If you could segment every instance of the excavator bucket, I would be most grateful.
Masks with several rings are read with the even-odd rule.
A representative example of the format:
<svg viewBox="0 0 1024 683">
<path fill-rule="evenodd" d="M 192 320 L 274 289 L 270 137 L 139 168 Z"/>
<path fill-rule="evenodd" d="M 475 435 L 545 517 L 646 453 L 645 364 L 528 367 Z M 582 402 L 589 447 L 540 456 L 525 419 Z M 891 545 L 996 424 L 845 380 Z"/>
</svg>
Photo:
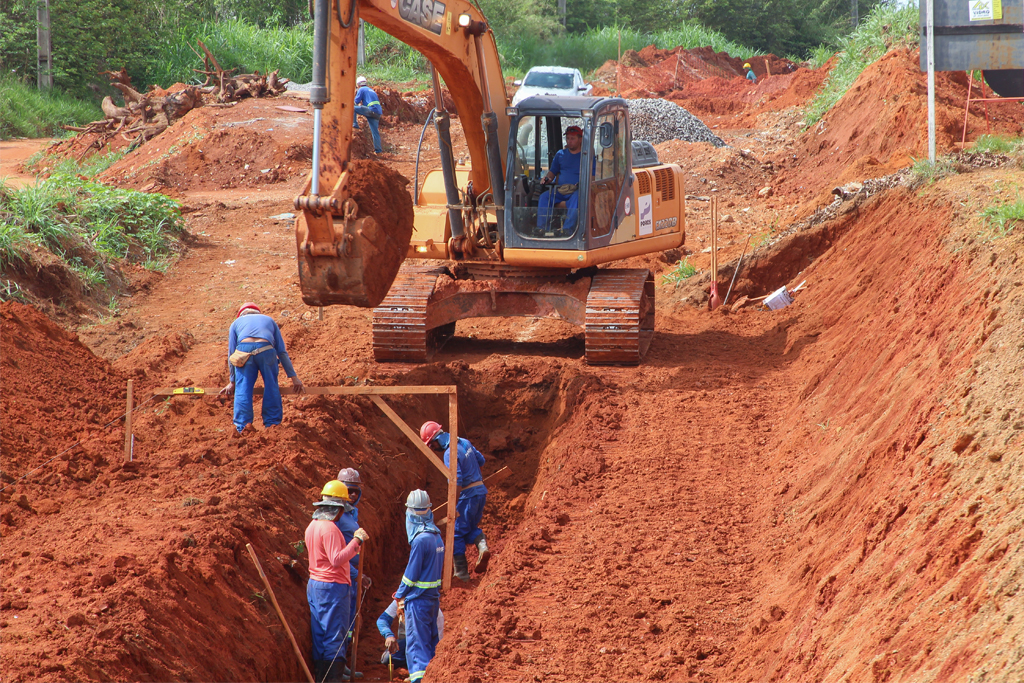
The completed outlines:
<svg viewBox="0 0 1024 683">
<path fill-rule="evenodd" d="M 413 209 L 411 196 L 406 189 L 409 180 L 382 164 L 371 161 L 356 161 L 351 164 L 343 216 L 320 215 L 304 212 L 296 220 L 296 238 L 298 249 L 300 286 L 304 303 L 311 306 L 344 305 L 373 308 L 384 300 L 408 252 L 413 230 Z M 334 239 L 315 242 L 312 235 L 332 235 Z"/>
</svg>

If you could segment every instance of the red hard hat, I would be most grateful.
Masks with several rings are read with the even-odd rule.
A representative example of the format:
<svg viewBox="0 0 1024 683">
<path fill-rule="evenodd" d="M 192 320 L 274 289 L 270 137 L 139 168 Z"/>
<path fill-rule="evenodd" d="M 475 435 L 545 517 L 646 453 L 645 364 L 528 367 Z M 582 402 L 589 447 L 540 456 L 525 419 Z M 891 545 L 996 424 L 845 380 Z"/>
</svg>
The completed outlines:
<svg viewBox="0 0 1024 683">
<path fill-rule="evenodd" d="M 424 444 L 428 444 L 439 434 L 444 431 L 439 423 L 432 421 L 427 421 L 421 426 L 420 433 L 420 437 Z"/>
<path fill-rule="evenodd" d="M 248 309 L 253 309 L 257 312 L 261 312 L 260 308 L 255 303 L 251 302 L 244 302 L 240 307 L 237 313 L 236 318 L 240 316 L 242 312 Z"/>
<path fill-rule="evenodd" d="M 581 127 L 574 125 L 570 125 L 572 126 L 567 127 L 565 133 L 566 136 L 573 134 L 582 135 L 583 132 Z"/>
</svg>

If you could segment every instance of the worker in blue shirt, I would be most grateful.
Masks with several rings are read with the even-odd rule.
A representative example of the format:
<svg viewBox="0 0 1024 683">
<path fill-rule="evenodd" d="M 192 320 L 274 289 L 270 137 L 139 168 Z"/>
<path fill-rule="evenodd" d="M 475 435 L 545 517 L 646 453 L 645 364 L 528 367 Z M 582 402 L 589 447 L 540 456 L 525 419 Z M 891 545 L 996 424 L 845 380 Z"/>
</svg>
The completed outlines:
<svg viewBox="0 0 1024 683">
<path fill-rule="evenodd" d="M 354 115 L 353 128 L 359 129 L 357 115 L 362 115 L 366 120 L 370 129 L 375 153 L 382 154 L 382 148 L 379 130 L 379 120 L 382 114 L 382 109 L 376 93 L 367 86 L 367 80 L 363 75 L 356 78 L 357 89 L 354 102 Z"/>
<path fill-rule="evenodd" d="M 580 173 L 582 154 L 582 129 L 578 126 L 572 125 L 567 128 L 565 133 L 566 147 L 556 152 L 548 171 L 541 181 L 541 185 L 549 185 L 557 178 L 557 185 L 553 190 L 549 189 L 542 193 L 539 198 L 537 224 L 538 228 L 545 228 L 548 224 L 554 209 L 565 209 L 566 213 L 562 228 L 563 233 L 570 234 L 575 230 L 578 214 Z"/>
<path fill-rule="evenodd" d="M 404 619 L 399 619 L 398 602 L 394 599 L 378 618 L 376 624 L 379 632 L 385 639 L 385 650 L 381 659 L 381 664 L 387 664 L 390 658 L 393 667 L 407 668 L 406 651 L 407 632 Z M 443 639 L 444 623 L 444 617 L 443 613 L 439 608 L 437 618 L 438 639 Z M 397 619 L 397 631 L 391 629 Z"/>
<path fill-rule="evenodd" d="M 362 481 L 359 472 L 352 468 L 344 468 L 338 472 L 337 480 L 345 484 L 349 495 L 349 501 L 343 505 L 344 512 L 335 523 L 342 533 L 346 543 L 350 542 L 359 526 L 358 520 L 359 512 L 357 505 L 361 498 Z M 346 652 L 349 649 L 356 616 L 358 593 L 370 584 L 369 578 L 364 576 L 363 581 L 366 586 L 360 586 L 358 582 L 358 573 L 359 553 L 350 560 L 350 581 L 353 588 L 350 592 L 350 626 L 346 639 Z M 347 666 L 343 672 L 343 679 L 362 678 L 364 673 L 357 671 L 353 674 Z"/>
<path fill-rule="evenodd" d="M 229 383 L 220 391 L 221 395 L 234 396 L 234 407 L 233 422 L 239 434 L 254 421 L 253 392 L 256 380 L 259 376 L 263 376 L 264 390 L 262 405 L 262 418 L 265 428 L 281 424 L 283 413 L 282 401 L 278 381 L 278 364 L 283 366 L 297 393 L 303 393 L 303 383 L 298 378 L 286 349 L 279 327 L 273 319 L 263 314 L 255 303 L 245 302 L 240 308 L 229 330 L 228 350 L 230 375 Z M 251 354 L 239 368 L 230 359 L 236 351 Z"/>
<path fill-rule="evenodd" d="M 399 587 L 394 596 L 400 610 L 404 611 L 406 624 L 406 659 L 411 683 L 416 683 L 424 677 L 427 666 L 434 655 L 440 635 L 438 631 L 439 589 L 442 582 L 444 555 L 444 546 L 439 529 L 434 523 L 429 497 L 426 491 L 414 490 L 409 494 L 406 504 L 406 529 L 411 548 L 408 562 Z"/>
<path fill-rule="evenodd" d="M 487 490 L 483 482 L 480 468 L 485 461 L 484 457 L 467 439 L 459 438 L 457 447 L 458 469 L 457 481 L 459 493 L 456 505 L 457 516 L 455 522 L 453 555 L 455 576 L 464 581 L 470 580 L 466 550 L 467 545 L 476 545 L 478 550 L 478 560 L 475 566 L 476 573 L 483 573 L 486 569 L 490 555 L 485 536 L 479 527 L 486 501 Z M 444 454 L 444 464 L 449 467 L 450 437 L 437 422 L 429 421 L 421 425 L 420 436 L 426 445 L 436 452 Z"/>
<path fill-rule="evenodd" d="M 756 75 L 752 69 L 751 65 L 748 63 L 744 63 L 743 68 L 747 70 L 746 79 L 750 81 L 756 85 L 757 79 Z"/>
</svg>

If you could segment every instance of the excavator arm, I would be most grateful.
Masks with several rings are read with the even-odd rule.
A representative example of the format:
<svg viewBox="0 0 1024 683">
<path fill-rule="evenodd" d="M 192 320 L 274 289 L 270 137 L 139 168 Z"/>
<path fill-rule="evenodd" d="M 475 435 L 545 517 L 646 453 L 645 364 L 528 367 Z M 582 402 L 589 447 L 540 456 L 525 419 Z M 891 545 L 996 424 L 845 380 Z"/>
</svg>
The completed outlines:
<svg viewBox="0 0 1024 683">
<path fill-rule="evenodd" d="M 466 199 L 456 186 L 448 114 L 443 105 L 438 76 L 445 81 L 459 117 L 471 155 L 471 178 L 476 196 L 491 192 L 496 206 L 504 205 L 504 173 L 509 122 L 506 112 L 508 101 L 494 37 L 479 9 L 465 0 L 315 0 L 313 82 L 310 99 L 314 112 L 313 168 L 302 193 L 296 200 L 296 236 L 301 291 L 308 305 L 346 304 L 373 308 L 384 298 L 407 253 L 412 227 L 411 202 L 398 226 L 358 205 L 349 190 L 355 184 L 350 156 L 353 132 L 358 22 L 361 18 L 422 53 L 433 66 L 435 106 L 452 238 L 448 248 L 453 255 L 461 252 L 463 203 Z"/>
</svg>

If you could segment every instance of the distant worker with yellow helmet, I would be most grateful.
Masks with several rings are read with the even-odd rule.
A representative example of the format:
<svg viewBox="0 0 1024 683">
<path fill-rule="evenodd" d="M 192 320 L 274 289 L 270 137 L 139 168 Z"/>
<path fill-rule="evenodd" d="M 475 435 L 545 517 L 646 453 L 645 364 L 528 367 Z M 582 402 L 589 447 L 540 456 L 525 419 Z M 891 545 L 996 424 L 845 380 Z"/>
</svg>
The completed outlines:
<svg viewBox="0 0 1024 683">
<path fill-rule="evenodd" d="M 756 84 L 757 78 L 749 62 L 743 64 L 743 68 L 747 71 L 746 75 L 746 79 Z"/>
<path fill-rule="evenodd" d="M 305 543 L 309 559 L 309 580 L 307 586 L 307 600 L 309 605 L 312 637 L 312 651 L 316 680 L 325 683 L 335 683 L 343 680 L 346 667 L 345 643 L 350 621 L 350 560 L 359 553 L 362 544 L 369 536 L 361 527 L 354 531 L 352 541 L 346 544 L 342 533 L 335 523 L 345 511 L 345 505 L 351 502 L 347 487 L 341 481 L 331 480 L 322 489 L 322 500 L 313 504 L 316 508 L 312 515 L 312 520 L 305 530 Z"/>
</svg>

